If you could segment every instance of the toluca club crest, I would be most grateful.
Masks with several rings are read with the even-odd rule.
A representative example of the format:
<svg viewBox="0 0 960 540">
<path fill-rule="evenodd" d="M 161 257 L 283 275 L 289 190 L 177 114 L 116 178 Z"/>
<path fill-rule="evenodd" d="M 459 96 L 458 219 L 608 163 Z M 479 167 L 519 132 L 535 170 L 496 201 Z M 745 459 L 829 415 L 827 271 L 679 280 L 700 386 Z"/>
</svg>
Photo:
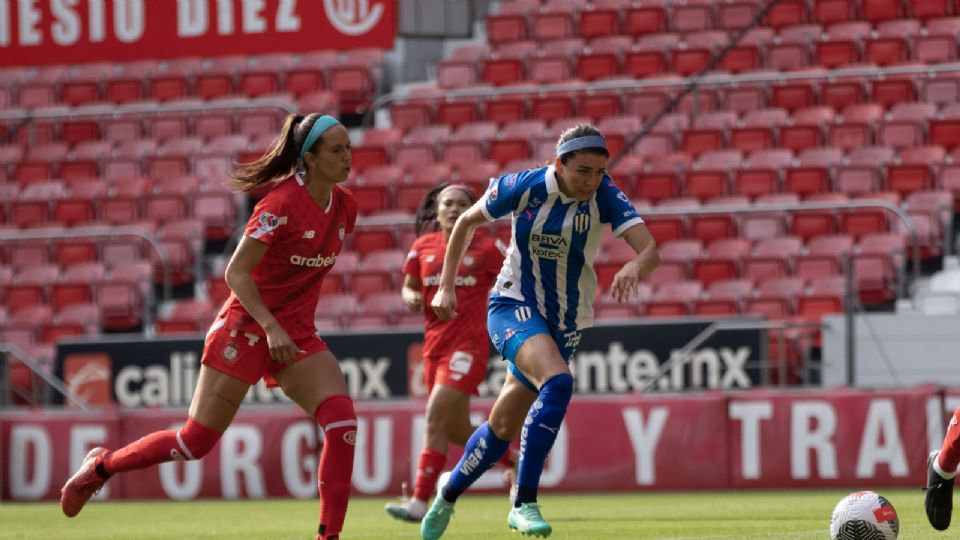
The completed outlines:
<svg viewBox="0 0 960 540">
<path fill-rule="evenodd" d="M 236 360 L 238 352 L 238 348 L 236 343 L 230 343 L 223 349 L 222 353 L 224 360 L 228 362 L 232 362 Z"/>
</svg>

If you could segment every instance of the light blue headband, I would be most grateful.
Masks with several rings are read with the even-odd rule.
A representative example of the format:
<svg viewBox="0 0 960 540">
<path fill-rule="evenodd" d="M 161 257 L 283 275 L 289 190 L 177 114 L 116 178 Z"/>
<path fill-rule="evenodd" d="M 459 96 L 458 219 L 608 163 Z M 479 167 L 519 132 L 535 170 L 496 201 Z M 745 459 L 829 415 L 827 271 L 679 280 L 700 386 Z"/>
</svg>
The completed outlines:
<svg viewBox="0 0 960 540">
<path fill-rule="evenodd" d="M 305 139 L 302 147 L 300 151 L 300 158 L 302 159 L 307 151 L 312 147 L 325 131 L 334 126 L 341 124 L 338 120 L 328 115 L 323 115 L 316 120 Z"/>
<path fill-rule="evenodd" d="M 558 144 L 556 155 L 559 157 L 568 153 L 589 148 L 600 148 L 607 149 L 605 140 L 602 136 L 594 135 L 588 135 L 569 140 L 559 145 Z"/>
</svg>

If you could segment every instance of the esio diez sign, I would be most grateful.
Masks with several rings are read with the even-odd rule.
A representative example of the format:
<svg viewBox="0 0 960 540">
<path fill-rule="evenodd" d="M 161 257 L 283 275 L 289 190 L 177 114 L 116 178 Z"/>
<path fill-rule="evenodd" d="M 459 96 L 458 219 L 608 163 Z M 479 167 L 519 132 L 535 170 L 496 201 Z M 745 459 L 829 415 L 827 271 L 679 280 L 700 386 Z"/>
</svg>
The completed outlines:
<svg viewBox="0 0 960 540">
<path fill-rule="evenodd" d="M 172 1 L 140 0 L 52 0 L 48 2 L 0 0 L 0 66 L 58 64 L 181 57 L 256 54 L 370 47 L 392 48 L 396 29 L 396 0 L 182 0 Z"/>
</svg>

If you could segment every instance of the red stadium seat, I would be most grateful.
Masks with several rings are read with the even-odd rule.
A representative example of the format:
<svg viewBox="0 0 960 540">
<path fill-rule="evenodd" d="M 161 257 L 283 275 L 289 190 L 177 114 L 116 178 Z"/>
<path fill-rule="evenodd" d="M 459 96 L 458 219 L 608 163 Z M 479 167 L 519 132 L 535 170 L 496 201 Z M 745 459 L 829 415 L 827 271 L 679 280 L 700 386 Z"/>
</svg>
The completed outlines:
<svg viewBox="0 0 960 540">
<path fill-rule="evenodd" d="M 676 317 L 690 315 L 692 302 L 700 298 L 703 288 L 701 283 L 694 281 L 682 281 L 666 284 L 658 287 L 651 299 L 641 306 L 641 310 L 646 317 Z"/>
<path fill-rule="evenodd" d="M 812 193 L 824 192 L 830 190 L 831 167 L 840 162 L 843 155 L 841 150 L 834 148 L 811 148 L 799 153 L 797 165 L 786 170 L 784 185 L 785 190 L 802 196 Z"/>
<path fill-rule="evenodd" d="M 485 21 L 488 42 L 495 45 L 497 44 L 522 40 L 527 38 L 527 19 L 524 14 L 516 13 L 502 13 L 488 16 Z"/>
<path fill-rule="evenodd" d="M 743 120 L 735 126 L 731 126 L 730 137 L 731 146 L 746 153 L 750 153 L 772 147 L 774 142 L 775 131 L 778 127 L 787 122 L 789 115 L 785 109 L 762 109 L 751 111 L 744 116 Z"/>
<path fill-rule="evenodd" d="M 742 160 L 742 155 L 739 150 L 719 150 L 705 153 L 694 163 L 692 168 L 685 173 L 684 180 L 684 194 L 704 200 L 728 193 L 728 171 L 738 168 Z"/>
<path fill-rule="evenodd" d="M 225 191 L 209 191 L 192 194 L 189 198 L 192 209 L 189 215 L 200 220 L 205 224 L 205 237 L 209 240 L 224 240 L 230 237 L 237 227 L 238 211 L 233 194 Z"/>
<path fill-rule="evenodd" d="M 568 37 L 574 34 L 574 20 L 572 14 L 566 10 L 546 7 L 537 12 L 531 14 L 529 20 L 530 36 L 539 41 L 546 41 L 560 39 Z"/>
<path fill-rule="evenodd" d="M 365 111 L 372 101 L 377 85 L 370 67 L 365 63 L 345 63 L 330 67 L 329 74 L 329 90 L 335 93 L 339 98 L 342 110 L 347 113 L 359 113 Z"/>
<path fill-rule="evenodd" d="M 803 0 L 782 0 L 770 8 L 766 15 L 765 23 L 775 28 L 799 24 L 806 21 L 808 16 L 806 2 Z"/>
<path fill-rule="evenodd" d="M 624 7 L 623 16 L 624 16 L 623 29 L 627 34 L 634 36 L 641 36 L 663 32 L 667 29 L 667 17 L 663 7 L 658 5 L 633 5 Z"/>
<path fill-rule="evenodd" d="M 779 191 L 780 187 L 780 179 L 784 169 L 793 161 L 793 155 L 790 150 L 778 149 L 756 151 L 746 160 L 734 174 L 732 185 L 732 193 L 742 194 L 751 197 L 755 197 Z"/>
<path fill-rule="evenodd" d="M 120 71 L 117 75 L 105 81 L 104 95 L 106 100 L 114 104 L 122 104 L 133 101 L 140 101 L 145 98 L 146 90 L 145 83 L 153 76 L 157 69 L 157 63 L 153 61 L 141 61 L 118 64 Z"/>
<path fill-rule="evenodd" d="M 105 278 L 106 270 L 100 262 L 87 262 L 82 264 L 77 264 L 64 271 L 59 282 L 51 284 L 50 302 L 56 310 L 60 311 L 67 306 L 93 302 L 95 286 Z"/>
<path fill-rule="evenodd" d="M 580 13 L 579 26 L 579 31 L 580 35 L 587 39 L 596 38 L 620 34 L 620 19 L 618 11 L 615 6 L 607 7 L 598 6 L 594 3 L 593 9 L 583 11 Z"/>
<path fill-rule="evenodd" d="M 143 305 L 143 299 L 136 286 L 129 283 L 115 283 L 107 281 L 100 284 L 97 288 L 96 304 L 100 306 L 102 314 L 102 324 L 104 329 L 112 331 L 131 330 L 137 328 L 142 322 L 140 311 Z"/>
<path fill-rule="evenodd" d="M 674 4 L 670 6 L 670 16 L 671 30 L 679 32 L 692 32 L 710 29 L 714 27 L 714 21 L 713 2 L 709 0 L 692 0 L 685 4 Z"/>
<path fill-rule="evenodd" d="M 693 262 L 692 277 L 708 286 L 716 281 L 733 279 L 739 276 L 740 261 L 750 253 L 750 241 L 737 238 L 723 238 L 711 242 L 703 258 Z"/>
</svg>

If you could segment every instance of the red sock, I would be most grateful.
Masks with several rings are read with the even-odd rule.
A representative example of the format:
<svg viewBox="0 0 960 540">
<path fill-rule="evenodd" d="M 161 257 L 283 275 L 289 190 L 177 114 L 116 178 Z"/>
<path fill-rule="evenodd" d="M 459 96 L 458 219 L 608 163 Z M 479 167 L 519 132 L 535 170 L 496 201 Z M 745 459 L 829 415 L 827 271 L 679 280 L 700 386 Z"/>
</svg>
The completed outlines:
<svg viewBox="0 0 960 540">
<path fill-rule="evenodd" d="M 140 469 L 168 461 L 200 459 L 212 449 L 222 434 L 197 422 L 189 417 L 184 427 L 179 430 L 171 430 L 154 432 L 124 447 L 112 452 L 103 459 L 102 464 L 105 471 L 110 474 Z"/>
<path fill-rule="evenodd" d="M 960 460 L 960 409 L 957 409 L 952 416 L 947 431 L 941 451 L 938 457 L 938 463 L 942 471 L 949 473 L 956 471 Z"/>
<path fill-rule="evenodd" d="M 318 471 L 318 483 L 320 499 L 320 519 L 319 532 L 321 538 L 337 537 L 341 531 L 349 499 L 356 441 L 357 420 L 351 399 L 347 396 L 339 395 L 324 400 L 317 408 L 314 417 L 324 431 L 324 440 Z"/>
<path fill-rule="evenodd" d="M 514 450 L 509 450 L 503 454 L 498 463 L 502 465 L 505 469 L 511 469 L 515 467 L 517 463 L 518 454 Z"/>
<path fill-rule="evenodd" d="M 420 453 L 413 497 L 422 501 L 428 501 L 435 488 L 437 480 L 446 462 L 446 455 L 431 448 L 425 446 Z"/>
</svg>

